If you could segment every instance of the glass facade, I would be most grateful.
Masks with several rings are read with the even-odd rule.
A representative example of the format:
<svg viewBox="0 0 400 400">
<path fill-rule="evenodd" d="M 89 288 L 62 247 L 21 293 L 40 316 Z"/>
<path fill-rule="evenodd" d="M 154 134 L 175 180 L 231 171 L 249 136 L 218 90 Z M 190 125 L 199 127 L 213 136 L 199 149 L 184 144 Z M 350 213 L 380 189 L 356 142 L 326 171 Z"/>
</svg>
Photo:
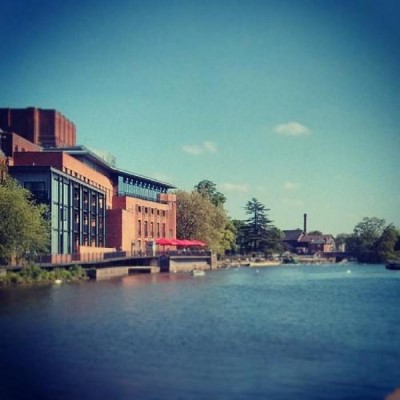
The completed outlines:
<svg viewBox="0 0 400 400">
<path fill-rule="evenodd" d="M 152 201 L 159 201 L 159 193 L 167 193 L 167 188 L 161 185 L 157 185 L 156 183 L 151 183 L 144 180 L 128 178 L 129 177 L 118 176 L 118 196 L 129 196 Z"/>
<path fill-rule="evenodd" d="M 100 247 L 104 246 L 105 240 L 105 226 L 104 222 L 105 218 L 105 197 L 104 193 L 92 187 L 85 185 L 78 181 L 72 180 L 67 176 L 63 176 L 53 172 L 51 179 L 51 202 L 52 234 L 52 253 L 65 254 L 78 252 L 78 246 L 93 246 Z"/>
<path fill-rule="evenodd" d="M 105 246 L 105 212 L 106 198 L 104 192 L 70 176 L 50 168 L 41 168 L 33 172 L 23 168 L 11 174 L 27 189 L 31 191 L 37 202 L 47 204 L 49 208 L 49 216 L 51 224 L 51 254 L 62 254 L 77 253 L 79 246 L 92 246 L 101 247 Z"/>
</svg>

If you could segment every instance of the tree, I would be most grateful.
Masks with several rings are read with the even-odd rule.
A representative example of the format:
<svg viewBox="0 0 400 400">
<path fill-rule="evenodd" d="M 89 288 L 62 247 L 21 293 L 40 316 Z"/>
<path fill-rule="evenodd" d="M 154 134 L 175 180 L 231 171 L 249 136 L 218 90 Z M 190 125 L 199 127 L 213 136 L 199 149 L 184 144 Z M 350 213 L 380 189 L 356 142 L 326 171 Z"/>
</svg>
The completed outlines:
<svg viewBox="0 0 400 400">
<path fill-rule="evenodd" d="M 283 245 L 284 233 L 278 228 L 272 225 L 269 229 L 268 249 L 270 253 L 277 253 L 281 254 L 283 251 Z"/>
<path fill-rule="evenodd" d="M 371 247 L 382 234 L 385 228 L 386 223 L 384 219 L 379 218 L 375 217 L 364 217 L 362 221 L 357 224 L 354 229 L 354 235 L 361 239 L 363 243 L 367 246 Z"/>
<path fill-rule="evenodd" d="M 47 206 L 40 204 L 35 204 L 29 191 L 21 187 L 15 180 L 7 176 L 0 185 L 0 259 L 9 264 L 14 257 L 17 260 L 24 258 L 27 253 L 42 252 L 48 251 L 50 234 L 49 223 L 45 217 L 47 212 Z"/>
<path fill-rule="evenodd" d="M 229 221 L 226 213 L 222 206 L 217 206 L 213 204 L 208 196 L 205 196 L 196 191 L 189 192 L 181 191 L 176 191 L 177 201 L 177 237 L 182 239 L 187 238 L 198 239 L 206 242 L 211 249 L 218 253 L 223 253 L 225 249 L 230 247 L 232 240 L 229 236 Z"/>
<path fill-rule="evenodd" d="M 269 235 L 269 225 L 272 221 L 268 218 L 267 213 L 270 209 L 266 209 L 264 205 L 254 198 L 245 205 L 245 210 L 249 217 L 244 224 L 241 230 L 242 245 L 246 252 L 267 252 L 270 250 Z"/>
<path fill-rule="evenodd" d="M 232 219 L 232 224 L 235 229 L 236 233 L 236 248 L 240 251 L 244 251 L 245 253 L 245 238 L 244 233 L 245 235 L 244 229 L 245 221 L 241 220 L 238 220 L 234 219 L 233 221 Z"/>
<path fill-rule="evenodd" d="M 335 239 L 335 242 L 338 247 L 344 244 L 346 244 L 347 239 L 349 238 L 350 234 L 345 233 L 341 233 L 337 235 Z"/>
<path fill-rule="evenodd" d="M 383 262 L 390 258 L 397 258 L 399 254 L 396 251 L 396 245 L 400 234 L 393 224 L 389 224 L 389 225 L 385 227 L 380 237 L 376 243 L 376 248 L 377 254 L 379 261 Z"/>
<path fill-rule="evenodd" d="M 216 190 L 216 184 L 209 180 L 203 180 L 196 185 L 194 186 L 195 190 L 203 196 L 209 198 L 212 203 L 216 206 L 221 206 L 226 202 L 226 198 L 225 195 L 220 192 Z"/>
<path fill-rule="evenodd" d="M 235 226 L 232 220 L 228 218 L 228 219 L 227 223 L 223 232 L 222 242 L 222 246 L 225 250 L 227 252 L 236 252 L 236 241 L 237 231 Z"/>
<path fill-rule="evenodd" d="M 322 232 L 318 230 L 313 230 L 315 231 L 311 231 L 306 234 L 310 235 L 322 235 Z"/>
<path fill-rule="evenodd" d="M 389 257 L 398 256 L 396 252 L 399 235 L 399 231 L 391 224 L 387 225 L 384 219 L 373 217 L 366 217 L 355 226 L 353 233 L 346 238 L 346 244 L 347 250 L 353 253 L 359 262 L 374 263 L 385 262 Z"/>
</svg>

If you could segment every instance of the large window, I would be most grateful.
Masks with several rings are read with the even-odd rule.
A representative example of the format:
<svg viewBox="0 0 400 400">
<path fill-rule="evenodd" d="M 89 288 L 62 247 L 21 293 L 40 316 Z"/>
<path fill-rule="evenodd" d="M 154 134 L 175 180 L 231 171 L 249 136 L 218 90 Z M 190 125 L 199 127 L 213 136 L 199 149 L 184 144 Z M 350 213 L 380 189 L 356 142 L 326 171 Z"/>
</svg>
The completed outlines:
<svg viewBox="0 0 400 400">
<path fill-rule="evenodd" d="M 24 187 L 30 191 L 33 195 L 38 203 L 47 203 L 48 201 L 48 191 L 46 190 L 46 186 L 44 181 L 28 181 L 24 183 Z"/>
<path fill-rule="evenodd" d="M 128 196 L 154 201 L 158 201 L 158 197 L 160 193 L 167 193 L 167 188 L 161 185 L 137 178 L 131 178 L 119 176 L 118 179 L 118 196 Z"/>
<path fill-rule="evenodd" d="M 57 237 L 56 241 L 52 241 L 52 252 L 61 254 L 72 253 L 76 253 L 80 245 L 93 246 L 104 246 L 105 238 L 105 195 L 94 188 L 73 180 L 69 177 L 53 173 L 51 180 L 51 215 L 53 235 Z"/>
</svg>

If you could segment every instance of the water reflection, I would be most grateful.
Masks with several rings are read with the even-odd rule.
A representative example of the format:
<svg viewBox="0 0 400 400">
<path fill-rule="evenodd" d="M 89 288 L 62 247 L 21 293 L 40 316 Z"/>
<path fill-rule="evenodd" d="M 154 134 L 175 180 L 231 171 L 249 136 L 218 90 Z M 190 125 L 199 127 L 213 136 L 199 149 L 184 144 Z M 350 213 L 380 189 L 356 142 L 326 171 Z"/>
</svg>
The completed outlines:
<svg viewBox="0 0 400 400">
<path fill-rule="evenodd" d="M 0 289 L 0 398 L 105 399 L 196 399 L 322 399 L 358 398 L 371 399 L 381 398 L 399 384 L 397 370 L 400 349 L 393 339 L 399 337 L 398 293 L 400 275 L 387 274 L 382 266 L 351 266 L 352 274 L 345 273 L 349 267 L 330 266 L 290 267 L 275 268 L 230 270 L 209 272 L 203 279 L 195 279 L 189 274 L 132 275 L 122 279 L 55 286 Z"/>
</svg>

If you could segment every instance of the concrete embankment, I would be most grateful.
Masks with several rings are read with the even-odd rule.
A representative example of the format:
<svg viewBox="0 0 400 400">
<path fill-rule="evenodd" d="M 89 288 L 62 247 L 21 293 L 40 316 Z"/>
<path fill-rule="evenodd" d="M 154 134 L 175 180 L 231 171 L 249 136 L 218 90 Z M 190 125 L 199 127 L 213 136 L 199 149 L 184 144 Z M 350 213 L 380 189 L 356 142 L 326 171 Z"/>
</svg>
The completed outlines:
<svg viewBox="0 0 400 400">
<path fill-rule="evenodd" d="M 119 266 L 117 267 L 102 268 L 90 269 L 87 272 L 89 277 L 92 279 L 100 280 L 126 276 L 131 274 L 148 273 L 159 273 L 161 269 L 157 266 Z"/>
</svg>

